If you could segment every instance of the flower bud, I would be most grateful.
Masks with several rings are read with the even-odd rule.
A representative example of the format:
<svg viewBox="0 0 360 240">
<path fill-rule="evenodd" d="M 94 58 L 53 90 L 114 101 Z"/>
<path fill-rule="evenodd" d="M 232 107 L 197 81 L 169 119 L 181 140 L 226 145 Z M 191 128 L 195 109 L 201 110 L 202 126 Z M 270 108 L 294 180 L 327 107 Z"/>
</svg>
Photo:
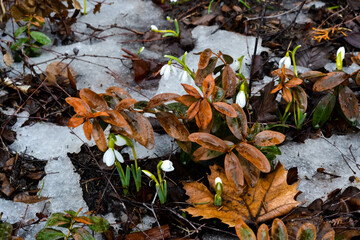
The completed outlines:
<svg viewBox="0 0 360 240">
<path fill-rule="evenodd" d="M 161 167 L 162 171 L 166 172 L 170 172 L 174 170 L 173 164 L 170 160 L 166 160 L 162 162 Z"/>
</svg>

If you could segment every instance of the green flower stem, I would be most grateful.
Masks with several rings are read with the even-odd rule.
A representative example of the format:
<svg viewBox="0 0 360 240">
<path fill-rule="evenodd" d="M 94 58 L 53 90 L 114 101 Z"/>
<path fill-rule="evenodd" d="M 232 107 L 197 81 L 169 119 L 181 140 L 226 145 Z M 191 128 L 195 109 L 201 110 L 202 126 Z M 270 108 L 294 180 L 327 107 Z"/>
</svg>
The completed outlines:
<svg viewBox="0 0 360 240">
<path fill-rule="evenodd" d="M 86 15 L 86 8 L 87 0 L 84 0 L 84 13 L 82 14 Z"/>
<path fill-rule="evenodd" d="M 130 181 L 130 169 L 128 165 L 126 168 L 126 175 L 124 172 L 120 162 L 117 159 L 115 162 L 116 169 L 117 167 L 118 174 L 119 174 L 122 186 L 124 188 L 123 191 L 124 195 L 126 195 L 128 194 L 128 190 Z"/>
<path fill-rule="evenodd" d="M 195 79 L 195 75 L 188 67 L 185 62 L 185 60 L 186 54 L 184 54 L 183 60 L 180 60 L 180 59 L 170 55 L 166 55 L 163 57 L 169 58 L 178 62 L 189 75 L 194 79 Z"/>
<path fill-rule="evenodd" d="M 298 76 L 298 74 L 296 68 L 295 54 L 297 50 L 297 49 L 301 47 L 301 45 L 299 45 L 295 47 L 291 53 L 292 53 L 292 59 L 294 68 L 294 72 L 296 76 L 297 78 Z"/>
</svg>

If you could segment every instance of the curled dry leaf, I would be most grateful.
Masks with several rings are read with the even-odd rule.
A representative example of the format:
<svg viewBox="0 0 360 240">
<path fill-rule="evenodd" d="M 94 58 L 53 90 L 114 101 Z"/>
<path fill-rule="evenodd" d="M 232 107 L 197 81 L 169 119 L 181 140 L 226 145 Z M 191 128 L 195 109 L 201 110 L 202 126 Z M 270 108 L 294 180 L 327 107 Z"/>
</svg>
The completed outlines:
<svg viewBox="0 0 360 240">
<path fill-rule="evenodd" d="M 255 145 L 261 146 L 263 147 L 268 146 L 277 145 L 281 143 L 285 140 L 285 135 L 279 132 L 268 130 L 266 130 L 259 133 L 255 136 Z"/>
<path fill-rule="evenodd" d="M 24 193 L 20 193 L 15 196 L 14 195 L 13 201 L 16 202 L 22 202 L 28 204 L 32 204 L 37 203 L 42 201 L 50 199 L 47 197 L 39 197 L 36 195 L 29 195 L 29 193 L 27 192 L 22 192 Z"/>
<path fill-rule="evenodd" d="M 286 78 L 291 79 L 296 77 L 295 73 L 292 70 L 285 68 L 284 73 Z M 281 76 L 282 72 L 282 69 L 280 68 L 278 69 L 277 69 L 271 72 L 270 76 L 274 77 L 277 76 Z"/>
<path fill-rule="evenodd" d="M 238 116 L 234 117 L 226 116 L 226 118 L 227 124 L 230 130 L 234 135 L 237 138 L 242 142 L 247 135 L 248 130 L 247 119 L 246 115 L 242 108 L 237 104 L 233 103 L 235 104 L 232 104 L 233 109 L 236 111 L 237 115 Z"/>
<path fill-rule="evenodd" d="M 329 73 L 328 73 L 323 77 L 319 79 L 315 82 L 313 86 L 313 90 L 318 92 L 328 90 L 333 88 L 340 84 L 349 78 L 349 76 L 347 73 L 343 72 L 331 72 Z"/>
<path fill-rule="evenodd" d="M 236 188 L 237 188 L 240 186 L 244 185 L 244 177 L 243 170 L 238 158 L 237 157 L 233 152 L 229 152 L 225 157 L 224 166 L 226 175 L 229 181 L 233 183 Z"/>
<path fill-rule="evenodd" d="M 198 90 L 193 87 L 193 86 L 186 84 L 181 84 L 186 92 L 190 95 L 196 98 L 197 99 L 203 98 L 202 97 L 198 91 Z"/>
<path fill-rule="evenodd" d="M 197 101 L 198 100 L 194 97 L 190 95 L 184 95 L 176 99 L 175 100 L 183 104 L 188 107 L 190 107 L 193 103 Z"/>
<path fill-rule="evenodd" d="M 188 141 L 189 132 L 185 126 L 174 114 L 166 112 L 160 112 L 156 113 L 156 116 L 161 125 L 167 133 L 168 134 L 172 137 L 178 140 L 183 141 Z"/>
<path fill-rule="evenodd" d="M 195 150 L 192 156 L 194 161 L 196 162 L 202 160 L 209 160 L 215 158 L 224 154 L 225 153 L 216 151 L 203 147 L 199 147 L 199 148 Z"/>
<path fill-rule="evenodd" d="M 72 77 L 76 79 L 76 72 L 67 64 L 63 62 L 55 61 L 51 63 L 46 67 L 46 76 L 47 76 L 46 80 L 46 84 L 50 86 L 59 85 L 64 85 L 71 84 L 71 80 L 70 80 L 68 75 L 68 71 L 70 72 Z"/>
<path fill-rule="evenodd" d="M 11 66 L 14 62 L 14 61 L 11 54 L 8 52 L 6 52 L 3 56 L 3 62 L 5 63 L 6 67 L 7 67 Z M 0 14 L 0 21 L 1 19 L 1 12 Z"/>
<path fill-rule="evenodd" d="M 127 98 L 122 100 L 115 106 L 115 110 L 117 111 L 121 111 L 125 109 L 127 109 L 133 106 L 133 105 L 138 101 L 132 98 Z"/>
<path fill-rule="evenodd" d="M 117 87 L 111 87 L 106 90 L 106 93 L 110 95 L 118 98 L 118 100 L 126 99 L 127 98 L 131 98 L 131 95 L 127 92 L 121 88 Z"/>
<path fill-rule="evenodd" d="M 199 68 L 196 73 L 195 75 L 195 79 L 194 79 L 197 86 L 201 86 L 203 82 L 204 79 L 210 74 L 212 74 L 216 66 L 217 60 L 219 58 L 213 58 L 215 57 L 211 58 L 210 59 L 207 66 L 205 68 L 201 69 Z"/>
<path fill-rule="evenodd" d="M 302 87 L 298 86 L 297 86 L 293 88 L 292 91 L 294 98 L 298 106 L 299 106 L 303 113 L 305 113 L 307 109 L 308 102 L 306 93 Z"/>
<path fill-rule="evenodd" d="M 238 81 L 235 73 L 233 69 L 228 65 L 227 64 L 224 68 L 222 75 L 222 84 L 224 89 L 226 93 L 226 95 L 224 96 L 228 97 L 226 98 L 234 96 L 235 92 L 236 94 L 237 81 Z"/>
<path fill-rule="evenodd" d="M 158 106 L 164 103 L 169 101 L 174 100 L 180 97 L 180 95 L 173 93 L 163 93 L 159 94 L 150 99 L 150 100 L 147 105 L 146 109 L 150 109 Z"/>
<path fill-rule="evenodd" d="M 212 74 L 210 74 L 204 79 L 203 84 L 203 94 L 205 99 L 206 99 L 210 98 L 214 90 L 215 86 L 215 82 L 213 77 Z"/>
<path fill-rule="evenodd" d="M 244 221 L 250 223 L 257 223 L 266 221 L 285 214 L 294 208 L 300 203 L 293 199 L 298 192 L 296 189 L 298 183 L 289 186 L 286 181 L 287 177 L 287 172 L 281 164 L 278 164 L 274 172 L 267 174 L 265 178 L 260 178 L 258 184 L 253 188 L 249 186 L 239 195 L 236 190 L 230 183 L 225 176 L 224 170 L 220 167 L 216 165 L 210 167 L 211 173 L 208 177 L 210 188 L 214 190 L 215 186 L 214 179 L 219 176 L 223 181 L 222 207 L 220 209 L 214 205 L 214 195 L 204 184 L 197 182 L 185 183 L 184 187 L 186 194 L 191 197 L 186 201 L 194 206 L 183 209 L 194 216 L 200 216 L 206 219 L 214 218 L 218 218 L 230 226 L 234 228 L 236 219 L 240 218 Z"/>
<path fill-rule="evenodd" d="M 230 105 L 226 103 L 222 102 L 214 102 L 212 105 L 216 110 L 225 115 L 232 118 L 236 118 L 237 117 L 237 113 L 234 108 Z"/>
<path fill-rule="evenodd" d="M 349 87 L 345 86 L 339 91 L 339 95 L 338 98 L 341 109 L 347 119 L 352 122 L 356 121 L 357 118 L 359 114 L 359 106 L 358 101 L 354 93 Z"/>
<path fill-rule="evenodd" d="M 105 100 L 99 95 L 90 89 L 84 88 L 85 89 L 81 89 L 79 93 L 80 98 L 86 102 L 91 108 L 96 110 L 99 111 L 103 111 L 109 108 Z"/>
<path fill-rule="evenodd" d="M 107 149 L 107 144 L 104 132 L 97 120 L 94 119 L 93 124 L 93 130 L 92 134 L 95 142 L 98 148 L 103 152 L 105 152 Z"/>
<path fill-rule="evenodd" d="M 200 57 L 198 65 L 198 69 L 204 69 L 208 64 L 212 54 L 212 51 L 208 48 L 204 50 L 200 55 Z"/>
<path fill-rule="evenodd" d="M 199 119 L 200 125 L 198 123 L 198 127 L 202 129 L 207 129 L 210 124 L 212 120 L 212 111 L 211 106 L 207 100 L 205 99 L 203 99 L 200 103 L 199 111 L 197 115 L 198 119 Z"/>
<path fill-rule="evenodd" d="M 220 152 L 225 153 L 229 147 L 228 146 L 223 140 L 213 135 L 208 133 L 203 133 L 199 132 L 197 133 L 193 133 L 188 136 L 189 140 L 193 142 L 195 142 L 202 146 L 212 150 Z"/>
</svg>

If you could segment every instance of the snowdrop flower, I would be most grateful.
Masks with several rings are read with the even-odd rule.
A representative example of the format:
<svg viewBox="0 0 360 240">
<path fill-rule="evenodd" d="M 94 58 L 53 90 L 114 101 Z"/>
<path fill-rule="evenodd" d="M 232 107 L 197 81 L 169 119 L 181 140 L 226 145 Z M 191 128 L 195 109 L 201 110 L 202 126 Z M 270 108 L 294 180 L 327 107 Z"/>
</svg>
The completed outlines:
<svg viewBox="0 0 360 240">
<path fill-rule="evenodd" d="M 221 193 L 222 195 L 223 190 L 223 186 L 222 181 L 220 177 L 217 177 L 215 180 L 215 191 L 216 193 L 214 199 L 214 205 L 217 206 L 221 206 L 222 202 Z"/>
<path fill-rule="evenodd" d="M 194 82 L 194 81 L 187 71 L 184 70 L 181 74 L 180 77 L 180 82 L 184 84 L 192 85 Z"/>
<path fill-rule="evenodd" d="M 161 167 L 162 171 L 166 172 L 170 172 L 174 170 L 174 168 L 172 162 L 169 160 L 164 160 L 161 165 Z"/>
<path fill-rule="evenodd" d="M 175 71 L 174 67 L 171 65 L 171 61 L 169 61 L 168 64 L 165 65 L 161 68 L 160 75 L 163 75 L 165 80 L 169 79 L 171 71 Z"/>
<path fill-rule="evenodd" d="M 111 148 L 109 147 L 103 156 L 103 161 L 108 167 L 112 166 L 115 162 L 115 160 L 117 160 L 121 163 L 124 163 L 124 160 L 122 156 L 118 151 L 113 148 Z"/>
<path fill-rule="evenodd" d="M 114 145 L 121 146 L 127 145 L 127 142 L 125 138 L 120 135 L 116 135 L 116 139 L 114 143 L 116 144 Z"/>
<path fill-rule="evenodd" d="M 176 0 L 170 0 L 171 3 L 176 3 L 178 1 Z"/>
<path fill-rule="evenodd" d="M 291 64 L 291 58 L 289 57 L 289 53 L 286 53 L 286 56 L 281 59 L 280 58 L 279 64 L 279 68 L 282 68 L 285 64 L 285 68 L 290 68 Z"/>
<path fill-rule="evenodd" d="M 159 31 L 158 30 L 157 26 L 153 25 L 151 25 L 151 30 L 155 31 Z"/>
<path fill-rule="evenodd" d="M 342 70 L 343 62 L 343 61 L 345 57 L 345 49 L 344 47 L 340 47 L 337 51 L 336 56 L 336 62 L 337 70 L 341 71 Z"/>
<path fill-rule="evenodd" d="M 222 181 L 220 177 L 217 177 L 215 180 L 215 186 L 217 183 L 221 183 L 222 185 Z"/>
<path fill-rule="evenodd" d="M 236 103 L 242 108 L 244 108 L 246 105 L 246 95 L 244 91 L 240 90 L 236 97 Z"/>
</svg>

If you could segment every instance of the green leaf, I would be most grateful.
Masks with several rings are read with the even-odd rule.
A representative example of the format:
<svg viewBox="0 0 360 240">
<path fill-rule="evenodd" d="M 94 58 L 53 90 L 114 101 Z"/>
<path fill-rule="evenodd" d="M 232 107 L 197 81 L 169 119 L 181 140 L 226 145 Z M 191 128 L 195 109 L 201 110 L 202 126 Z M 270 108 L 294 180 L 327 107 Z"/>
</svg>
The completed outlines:
<svg viewBox="0 0 360 240">
<path fill-rule="evenodd" d="M 273 146 L 260 147 L 259 149 L 264 153 L 269 153 L 277 155 L 281 155 L 281 151 L 280 150 L 276 145 L 271 145 Z"/>
<path fill-rule="evenodd" d="M 71 232 L 72 235 L 74 239 L 79 240 L 95 240 L 95 239 L 86 229 L 78 227 L 79 228 L 73 228 Z"/>
<path fill-rule="evenodd" d="M 76 212 L 72 210 L 66 210 L 68 211 L 63 211 L 67 213 L 72 217 L 77 217 L 77 212 Z"/>
<path fill-rule="evenodd" d="M 32 31 L 30 34 L 31 37 L 36 41 L 43 45 L 47 45 L 52 43 L 51 39 L 46 35 L 43 33 L 36 31 Z"/>
<path fill-rule="evenodd" d="M 3 240 L 11 239 L 12 235 L 12 232 L 13 228 L 11 224 L 4 222 L 5 223 L 0 223 L 0 239 L 5 239 Z"/>
<path fill-rule="evenodd" d="M 336 102 L 336 96 L 331 93 L 329 93 L 320 100 L 316 107 L 314 111 L 312 122 L 314 128 L 317 129 L 321 127 L 329 118 L 332 112 Z"/>
<path fill-rule="evenodd" d="M 10 48 L 12 51 L 18 50 L 20 47 L 21 46 L 25 43 L 29 43 L 29 39 L 27 38 L 22 38 L 18 39 L 15 43 L 13 43 Z"/>
<path fill-rule="evenodd" d="M 22 26 L 24 27 L 19 27 L 15 32 L 14 36 L 17 37 L 22 33 L 26 31 L 27 30 L 27 26 Z"/>
<path fill-rule="evenodd" d="M 107 231 L 109 227 L 109 223 L 108 222 L 105 218 L 98 216 L 89 216 L 88 218 L 92 220 L 95 223 L 89 226 L 90 229 L 96 232 L 100 232 L 99 233 Z"/>
<path fill-rule="evenodd" d="M 222 56 L 227 64 L 232 64 L 233 62 L 233 58 L 229 55 L 223 54 Z"/>
<path fill-rule="evenodd" d="M 52 240 L 63 239 L 67 236 L 65 234 L 58 230 L 57 230 L 50 228 L 45 228 L 41 230 L 36 234 L 36 240 Z"/>
<path fill-rule="evenodd" d="M 148 101 L 139 101 L 135 103 L 134 106 L 135 109 L 139 109 L 142 110 L 146 108 L 148 104 Z"/>
<path fill-rule="evenodd" d="M 47 221 L 46 226 L 50 227 L 53 226 L 68 227 L 70 226 L 71 218 L 65 216 L 65 215 L 66 214 L 58 212 L 60 213 L 55 213 L 51 215 L 49 219 Z"/>
</svg>

